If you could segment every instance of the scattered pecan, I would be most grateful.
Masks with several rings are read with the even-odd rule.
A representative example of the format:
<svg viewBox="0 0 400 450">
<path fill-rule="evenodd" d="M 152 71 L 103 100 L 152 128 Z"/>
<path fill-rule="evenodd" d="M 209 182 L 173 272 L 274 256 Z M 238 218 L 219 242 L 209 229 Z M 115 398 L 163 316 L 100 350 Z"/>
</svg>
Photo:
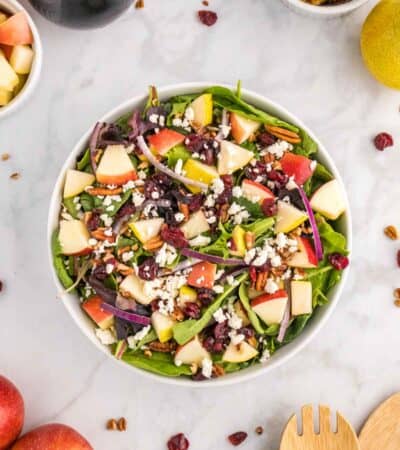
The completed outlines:
<svg viewBox="0 0 400 450">
<path fill-rule="evenodd" d="M 255 239 L 255 234 L 249 231 L 247 231 L 244 236 L 246 249 L 249 250 L 254 247 Z"/>
<path fill-rule="evenodd" d="M 268 272 L 259 272 L 257 275 L 256 283 L 255 285 L 255 289 L 258 291 L 262 291 L 264 288 L 267 281 L 268 276 Z"/>
<path fill-rule="evenodd" d="M 127 427 L 127 422 L 125 418 L 123 417 L 122 417 L 118 420 L 117 424 L 118 430 L 121 431 L 126 431 Z"/>
<path fill-rule="evenodd" d="M 95 230 L 91 231 L 91 236 L 96 239 L 99 240 L 103 241 L 114 242 L 115 241 L 115 237 L 114 235 L 110 236 L 108 236 L 104 233 L 107 229 L 108 228 L 100 227 Z"/>
<path fill-rule="evenodd" d="M 181 202 L 178 203 L 179 211 L 185 216 L 185 220 L 186 222 L 189 218 L 190 214 L 189 208 L 189 205 Z"/>
<path fill-rule="evenodd" d="M 255 429 L 256 434 L 260 435 L 263 434 L 264 430 L 265 429 L 261 426 L 257 426 Z"/>
<path fill-rule="evenodd" d="M 400 299 L 400 288 L 396 288 L 393 293 L 394 297 L 396 300 L 399 299 Z"/>
<path fill-rule="evenodd" d="M 122 255 L 123 253 L 128 252 L 132 249 L 131 248 L 130 246 L 124 246 L 126 247 L 119 248 L 117 251 L 118 256 Z"/>
<path fill-rule="evenodd" d="M 166 342 L 162 343 L 159 341 L 154 341 L 148 344 L 149 349 L 155 351 L 163 353 L 170 353 L 176 350 L 177 344 L 174 342 Z"/>
<path fill-rule="evenodd" d="M 184 320 L 185 316 L 185 315 L 181 308 L 177 307 L 175 307 L 174 310 L 171 315 L 171 318 L 176 321 L 180 322 Z"/>
<path fill-rule="evenodd" d="M 274 126 L 266 125 L 266 129 L 269 133 L 278 138 L 286 141 L 293 144 L 297 144 L 301 142 L 301 140 L 300 136 L 296 133 L 292 131 L 280 127 Z"/>
<path fill-rule="evenodd" d="M 100 188 L 92 187 L 94 188 L 87 189 L 87 193 L 93 196 L 103 196 L 116 195 L 121 194 L 123 190 L 122 187 L 114 188 L 115 189 L 104 188 Z"/>
<path fill-rule="evenodd" d="M 147 241 L 143 246 L 144 249 L 148 251 L 154 251 L 162 247 L 163 243 L 164 243 L 160 236 L 159 235 Z"/>
<path fill-rule="evenodd" d="M 400 299 L 396 299 L 394 302 L 394 303 L 396 307 L 400 307 Z"/>
<path fill-rule="evenodd" d="M 134 271 L 133 267 L 130 267 L 124 264 L 120 263 L 118 263 L 116 268 L 118 272 L 125 276 L 130 275 L 134 273 Z"/>
<path fill-rule="evenodd" d="M 229 218 L 228 214 L 229 204 L 222 204 L 219 210 L 219 216 L 222 223 L 225 223 L 228 219 Z"/>
<path fill-rule="evenodd" d="M 144 355 L 145 356 L 149 358 L 153 357 L 152 356 L 152 354 L 151 350 L 147 349 L 145 349 L 143 353 Z"/>
<path fill-rule="evenodd" d="M 19 172 L 15 172 L 10 175 L 10 179 L 17 180 L 21 177 L 19 176 L 21 176 Z"/>
<path fill-rule="evenodd" d="M 135 8 L 137 9 L 141 9 L 144 8 L 144 0 L 137 0 L 135 4 Z"/>
<path fill-rule="evenodd" d="M 222 366 L 218 364 L 214 364 L 212 368 L 212 375 L 217 378 L 222 376 L 225 375 L 225 371 L 223 367 Z"/>
<path fill-rule="evenodd" d="M 107 430 L 113 430 L 113 431 L 118 429 L 117 422 L 114 418 L 107 420 L 106 426 Z"/>
<path fill-rule="evenodd" d="M 251 337 L 247 338 L 247 343 L 248 341 L 249 345 L 254 346 L 252 347 L 256 348 L 258 344 L 257 339 L 253 336 L 249 336 Z"/>
<path fill-rule="evenodd" d="M 209 6 L 209 2 L 207 0 L 203 0 L 202 3 L 204 6 Z"/>
<path fill-rule="evenodd" d="M 3 153 L 1 156 L 1 160 L 4 161 L 8 161 L 6 160 L 10 159 L 10 155 L 7 153 Z"/>
<path fill-rule="evenodd" d="M 392 225 L 390 225 L 384 228 L 384 234 L 389 238 L 392 240 L 394 240 L 398 239 L 398 233 L 396 227 Z"/>
</svg>

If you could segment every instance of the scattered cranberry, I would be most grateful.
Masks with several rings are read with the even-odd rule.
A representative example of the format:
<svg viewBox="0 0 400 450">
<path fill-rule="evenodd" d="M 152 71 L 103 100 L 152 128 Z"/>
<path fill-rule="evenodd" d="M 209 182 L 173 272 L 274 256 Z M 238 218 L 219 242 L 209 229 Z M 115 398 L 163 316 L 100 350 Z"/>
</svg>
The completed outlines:
<svg viewBox="0 0 400 450">
<path fill-rule="evenodd" d="M 195 212 L 199 210 L 203 204 L 204 200 L 204 196 L 201 194 L 197 194 L 190 197 L 190 201 L 188 205 L 190 213 L 191 212 Z"/>
<path fill-rule="evenodd" d="M 151 179 L 159 186 L 163 188 L 167 188 L 171 186 L 172 185 L 172 181 L 170 177 L 166 174 L 161 172 L 158 172 L 153 175 L 152 175 Z"/>
<path fill-rule="evenodd" d="M 165 191 L 163 187 L 156 183 L 156 181 L 155 181 L 151 179 L 145 181 L 144 188 L 144 194 L 146 199 L 157 200 L 161 198 L 162 198 L 165 193 Z"/>
<path fill-rule="evenodd" d="M 219 353 L 223 352 L 226 347 L 226 344 L 224 340 L 220 339 L 221 340 L 216 340 L 216 341 L 212 349 L 213 352 L 215 353 Z"/>
<path fill-rule="evenodd" d="M 249 269 L 249 275 L 250 279 L 252 282 L 256 282 L 257 278 L 257 270 L 255 266 L 250 266 Z"/>
<path fill-rule="evenodd" d="M 273 181 L 277 183 L 282 186 L 283 186 L 288 182 L 289 178 L 287 175 L 280 171 L 276 170 L 271 170 L 267 175 L 269 180 Z"/>
<path fill-rule="evenodd" d="M 238 329 L 238 333 L 244 335 L 246 339 L 248 339 L 254 336 L 254 330 L 252 328 L 248 327 L 244 327 L 239 330 Z"/>
<path fill-rule="evenodd" d="M 93 231 L 100 227 L 101 221 L 99 212 L 93 211 L 87 223 L 87 227 L 89 231 Z"/>
<path fill-rule="evenodd" d="M 269 217 L 273 216 L 277 214 L 277 206 L 273 198 L 265 198 L 261 206 L 262 212 L 263 212 L 265 216 Z"/>
<path fill-rule="evenodd" d="M 345 269 L 348 265 L 349 261 L 348 257 L 339 253 L 333 253 L 328 256 L 328 259 L 331 265 L 337 270 L 341 270 Z"/>
<path fill-rule="evenodd" d="M 214 335 L 217 340 L 222 339 L 226 339 L 224 338 L 228 337 L 229 332 L 229 328 L 228 323 L 227 321 L 223 321 L 225 322 L 217 323 L 214 329 Z"/>
<path fill-rule="evenodd" d="M 193 319 L 197 319 L 199 318 L 201 314 L 201 310 L 198 304 L 197 304 L 193 302 L 187 302 L 185 305 L 184 310 L 184 314 L 188 317 Z"/>
<path fill-rule="evenodd" d="M 199 153 L 202 151 L 204 143 L 204 137 L 199 134 L 190 134 L 186 136 L 185 141 L 185 146 L 190 152 L 195 153 Z"/>
<path fill-rule="evenodd" d="M 2 291 L 3 287 L 3 283 L 0 279 L 0 293 Z"/>
<path fill-rule="evenodd" d="M 105 264 L 101 264 L 97 266 L 96 267 L 93 271 L 93 276 L 99 280 L 105 280 L 108 276 L 108 274 L 106 270 L 106 266 Z"/>
<path fill-rule="evenodd" d="M 389 133 L 383 132 L 377 135 L 374 139 L 374 143 L 377 150 L 382 151 L 386 148 L 389 147 L 393 146 L 394 143 L 393 138 Z"/>
<path fill-rule="evenodd" d="M 212 289 L 206 288 L 199 288 L 197 291 L 197 299 L 201 302 L 202 306 L 207 306 L 211 304 L 214 299 L 215 295 L 215 293 Z"/>
<path fill-rule="evenodd" d="M 258 141 L 263 145 L 268 146 L 272 145 L 276 142 L 277 138 L 274 137 L 274 136 L 267 132 L 262 132 L 264 133 L 260 133 L 258 137 Z"/>
<path fill-rule="evenodd" d="M 200 20 L 204 25 L 211 26 L 215 24 L 218 18 L 217 14 L 216 13 L 212 11 L 201 10 L 197 12 Z"/>
<path fill-rule="evenodd" d="M 184 236 L 184 233 L 179 228 L 169 227 L 163 227 L 161 231 L 161 237 L 163 241 L 176 248 L 184 248 L 188 246 L 188 242 Z"/>
<path fill-rule="evenodd" d="M 247 437 L 248 436 L 246 432 L 240 431 L 239 431 L 228 436 L 228 439 L 233 446 L 237 446 L 241 444 Z"/>
<path fill-rule="evenodd" d="M 192 376 L 192 380 L 197 381 L 203 381 L 207 379 L 202 373 L 203 372 L 199 371 L 197 373 Z"/>
<path fill-rule="evenodd" d="M 259 161 L 258 161 L 253 165 L 248 165 L 245 170 L 245 177 L 251 180 L 263 183 L 267 181 L 266 165 Z"/>
<path fill-rule="evenodd" d="M 127 204 L 123 205 L 116 215 L 116 219 L 122 218 L 123 217 L 134 214 L 136 212 L 136 208 L 134 204 L 132 203 L 125 203 Z"/>
<path fill-rule="evenodd" d="M 204 339 L 203 343 L 202 343 L 204 348 L 209 352 L 212 352 L 214 347 L 215 341 L 214 337 L 212 336 L 208 336 L 208 337 Z"/>
<path fill-rule="evenodd" d="M 400 268 L 400 250 L 398 250 L 397 255 L 397 264 Z"/>
<path fill-rule="evenodd" d="M 167 444 L 167 446 L 168 450 L 186 450 L 188 449 L 190 444 L 188 440 L 183 433 L 180 433 L 170 438 Z"/>
<path fill-rule="evenodd" d="M 152 312 L 158 311 L 159 309 L 159 300 L 157 299 L 151 301 L 150 305 Z"/>
<path fill-rule="evenodd" d="M 156 262 L 154 257 L 148 257 L 150 258 L 146 258 L 144 262 L 138 267 L 138 274 L 141 279 L 149 281 L 150 280 L 154 280 L 157 276 L 158 271 L 159 267 L 157 263 Z"/>
</svg>

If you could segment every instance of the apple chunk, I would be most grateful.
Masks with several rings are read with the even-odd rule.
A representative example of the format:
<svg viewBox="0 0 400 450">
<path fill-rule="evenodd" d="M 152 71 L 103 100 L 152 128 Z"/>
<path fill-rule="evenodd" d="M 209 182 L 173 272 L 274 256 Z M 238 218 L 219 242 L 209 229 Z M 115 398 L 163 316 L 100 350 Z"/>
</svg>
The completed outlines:
<svg viewBox="0 0 400 450">
<path fill-rule="evenodd" d="M 307 268 L 314 268 L 318 266 L 318 261 L 313 247 L 309 239 L 302 237 L 297 237 L 296 239 L 298 243 L 298 251 L 288 260 L 288 264 L 290 267 Z"/>
<path fill-rule="evenodd" d="M 193 118 L 192 122 L 195 128 L 200 128 L 204 127 L 208 125 L 212 122 L 213 107 L 213 103 L 212 94 L 207 93 L 201 95 L 194 100 L 189 106 L 193 111 Z"/>
<path fill-rule="evenodd" d="M 105 150 L 96 172 L 96 177 L 99 183 L 114 185 L 122 185 L 131 180 L 137 180 L 137 175 L 132 162 L 123 145 L 109 145 Z"/>
<path fill-rule="evenodd" d="M 218 156 L 218 173 L 221 175 L 231 174 L 247 165 L 254 156 L 252 152 L 229 141 L 223 140 L 220 144 L 220 152 Z"/>
<path fill-rule="evenodd" d="M 249 200 L 254 203 L 262 203 L 266 198 L 275 199 L 275 197 L 271 190 L 266 187 L 260 183 L 248 179 L 244 179 L 242 183 L 241 187 L 243 194 L 243 196 Z"/>
<path fill-rule="evenodd" d="M 90 235 L 85 224 L 80 220 L 61 220 L 60 223 L 59 236 L 59 240 L 63 254 L 66 255 L 76 256 L 83 255 L 90 253 L 92 249 L 89 245 L 88 241 L 90 237 Z"/>
<path fill-rule="evenodd" d="M 0 43 L 12 46 L 23 44 L 33 44 L 33 36 L 25 12 L 21 11 L 11 16 L 5 21 L 0 24 Z"/>
<path fill-rule="evenodd" d="M 276 324 L 280 324 L 283 318 L 287 303 L 288 299 L 288 296 L 285 290 L 279 290 L 273 294 L 264 294 L 255 298 L 251 302 L 251 306 L 255 313 L 268 325 Z"/>
<path fill-rule="evenodd" d="M 82 303 L 82 308 L 97 325 L 103 330 L 107 329 L 113 325 L 114 319 L 113 314 L 109 312 L 102 309 L 102 305 L 103 301 L 100 296 L 94 296 Z"/>
<path fill-rule="evenodd" d="M 175 354 L 175 364 L 179 363 L 188 364 L 196 364 L 199 366 L 201 366 L 203 359 L 211 359 L 209 352 L 204 348 L 197 335 L 191 340 L 183 345 L 178 347 Z"/>
<path fill-rule="evenodd" d="M 173 328 L 175 321 L 171 318 L 162 314 L 158 311 L 154 311 L 151 318 L 152 325 L 157 335 L 160 342 L 166 342 L 172 338 L 173 334 Z"/>
<path fill-rule="evenodd" d="M 156 294 L 152 294 L 152 290 L 146 288 L 146 281 L 141 279 L 135 274 L 131 274 L 126 277 L 120 284 L 120 290 L 123 295 L 135 299 L 139 303 L 146 305 L 150 304 L 152 300 L 156 299 Z"/>
<path fill-rule="evenodd" d="M 208 185 L 212 184 L 213 180 L 219 177 L 218 173 L 215 167 L 207 165 L 197 160 L 190 158 L 184 164 L 183 168 L 186 178 L 204 183 Z M 201 188 L 191 185 L 186 186 L 191 192 L 196 193 L 201 192 Z"/>
<path fill-rule="evenodd" d="M 308 218 L 307 214 L 292 205 L 291 205 L 281 200 L 277 202 L 277 213 L 275 227 L 275 233 L 284 232 L 282 233 L 287 233 L 298 227 L 300 225 Z"/>
<path fill-rule="evenodd" d="M 283 172 L 290 177 L 293 176 L 296 183 L 302 185 L 311 177 L 313 172 L 312 165 L 312 161 L 308 158 L 302 155 L 298 155 L 291 152 L 286 152 L 280 161 L 282 168 Z"/>
<path fill-rule="evenodd" d="M 242 342 L 236 345 L 231 343 L 229 344 L 224 353 L 222 359 L 223 361 L 233 363 L 239 363 L 247 361 L 257 356 L 258 352 L 255 348 L 243 340 Z"/>
<path fill-rule="evenodd" d="M 16 73 L 7 60 L 2 50 L 0 50 L 0 89 L 7 91 L 11 91 L 19 84 L 19 79 Z"/>
<path fill-rule="evenodd" d="M 69 169 L 67 172 L 65 181 L 63 197 L 66 198 L 74 197 L 84 191 L 86 187 L 90 186 L 95 181 L 95 177 L 91 174 L 84 172 L 76 170 Z"/>
<path fill-rule="evenodd" d="M 292 315 L 297 316 L 297 315 L 312 314 L 312 283 L 309 281 L 303 281 L 297 280 L 291 282 L 291 307 Z"/>
<path fill-rule="evenodd" d="M 210 228 L 210 227 L 202 210 L 199 210 L 191 215 L 188 221 L 181 226 L 180 228 L 184 234 L 186 239 L 191 239 L 195 237 L 204 232 L 207 232 Z"/>
<path fill-rule="evenodd" d="M 231 130 L 232 135 L 235 140 L 238 144 L 242 144 L 244 142 L 252 135 L 256 132 L 261 125 L 261 123 L 246 118 L 236 113 L 232 112 L 230 116 Z"/>
<path fill-rule="evenodd" d="M 314 211 L 318 212 L 327 218 L 333 220 L 335 220 L 345 211 L 346 207 L 345 201 L 341 187 L 337 180 L 331 180 L 320 187 L 313 195 L 310 201 L 312 207 Z"/>
<path fill-rule="evenodd" d="M 171 149 L 185 140 L 185 136 L 182 134 L 167 128 L 163 128 L 159 133 L 152 135 L 148 137 L 148 141 L 150 145 L 151 150 L 155 151 L 158 155 L 164 155 Z"/>
<path fill-rule="evenodd" d="M 26 45 L 17 45 L 14 46 L 10 56 L 10 63 L 14 70 L 18 74 L 29 74 L 30 72 L 34 57 L 34 52 L 30 46 Z"/>
<path fill-rule="evenodd" d="M 217 265 L 207 261 L 203 261 L 196 264 L 192 267 L 187 279 L 188 285 L 199 288 L 203 287 L 210 289 L 213 287 L 215 278 Z"/>
<path fill-rule="evenodd" d="M 151 219 L 147 219 L 129 223 L 129 226 L 137 238 L 143 243 L 145 243 L 151 239 L 159 235 L 162 226 L 164 222 L 164 218 L 155 218 Z"/>
</svg>

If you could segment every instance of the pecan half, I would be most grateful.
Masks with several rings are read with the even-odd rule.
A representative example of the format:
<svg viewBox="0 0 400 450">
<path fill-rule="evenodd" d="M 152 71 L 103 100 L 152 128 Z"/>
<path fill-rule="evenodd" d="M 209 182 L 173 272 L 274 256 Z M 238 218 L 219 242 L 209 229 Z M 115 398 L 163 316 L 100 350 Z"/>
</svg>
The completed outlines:
<svg viewBox="0 0 400 450">
<path fill-rule="evenodd" d="M 169 353 L 176 350 L 177 344 L 174 342 L 166 342 L 162 343 L 159 341 L 154 341 L 148 344 L 149 349 L 155 351 L 165 353 Z"/>
<path fill-rule="evenodd" d="M 286 141 L 293 144 L 297 144 L 301 142 L 301 140 L 300 136 L 296 133 L 287 129 L 275 126 L 266 125 L 266 129 L 269 133 L 278 138 Z"/>
<path fill-rule="evenodd" d="M 94 230 L 90 232 L 92 233 L 90 233 L 92 237 L 98 240 L 104 241 L 113 242 L 115 241 L 115 237 L 114 235 L 108 236 L 104 233 L 106 232 L 107 228 L 101 227 Z"/>
<path fill-rule="evenodd" d="M 163 244 L 164 243 L 160 236 L 159 235 L 147 241 L 143 246 L 144 249 L 148 251 L 154 251 L 160 248 Z"/>
<path fill-rule="evenodd" d="M 396 227 L 392 225 L 390 225 L 384 228 L 384 234 L 389 238 L 392 240 L 397 240 L 398 238 L 398 233 Z"/>
<path fill-rule="evenodd" d="M 114 188 L 115 189 L 103 188 L 98 188 L 94 187 L 86 190 L 87 193 L 93 196 L 103 196 L 116 195 L 121 194 L 123 190 L 122 187 Z"/>
</svg>

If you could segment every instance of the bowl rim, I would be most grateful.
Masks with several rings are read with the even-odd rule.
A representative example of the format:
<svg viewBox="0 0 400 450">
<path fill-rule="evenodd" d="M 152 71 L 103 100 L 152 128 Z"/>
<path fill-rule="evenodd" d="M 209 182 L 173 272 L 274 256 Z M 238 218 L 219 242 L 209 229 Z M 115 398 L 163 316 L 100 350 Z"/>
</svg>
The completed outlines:
<svg viewBox="0 0 400 450">
<path fill-rule="evenodd" d="M 330 302 L 319 309 L 319 319 L 311 322 L 295 340 L 284 347 L 265 364 L 258 364 L 246 369 L 215 379 L 198 382 L 181 377 L 168 377 L 155 374 L 135 367 L 115 358 L 107 347 L 101 344 L 95 335 L 93 324 L 76 304 L 77 296 L 70 294 L 65 294 L 53 266 L 51 246 L 51 240 L 52 234 L 58 223 L 61 195 L 66 171 L 74 166 L 77 157 L 86 147 L 93 127 L 84 133 L 67 157 L 58 175 L 50 201 L 47 228 L 47 245 L 48 259 L 52 276 L 64 306 L 80 329 L 89 339 L 93 344 L 115 362 L 145 377 L 171 385 L 198 388 L 226 386 L 249 380 L 267 373 L 280 366 L 300 352 L 317 334 L 322 328 L 330 317 L 338 302 L 347 279 L 349 268 L 345 269 L 341 280 L 330 295 Z M 309 128 L 300 120 L 277 103 L 265 96 L 244 88 L 241 91 L 243 98 L 267 110 L 273 109 L 276 114 L 305 130 L 318 144 L 319 154 L 340 184 L 344 195 L 346 206 L 346 212 L 342 217 L 347 243 L 348 251 L 352 251 L 352 223 L 350 206 L 343 182 L 334 162 L 325 147 Z M 217 85 L 235 89 L 233 85 L 215 82 L 189 82 L 169 85 L 157 88 L 160 98 L 166 98 L 175 95 L 193 92 L 200 92 L 210 86 Z M 140 104 L 144 104 L 147 94 L 139 94 L 121 103 L 102 116 L 99 120 L 104 121 L 114 120 Z"/>
<path fill-rule="evenodd" d="M 370 0 L 351 0 L 348 2 L 336 5 L 326 6 L 320 6 L 309 4 L 302 0 L 283 0 L 284 2 L 312 15 L 323 17 L 335 16 L 349 13 L 360 7 L 364 4 Z"/>
<path fill-rule="evenodd" d="M 4 106 L 0 107 L 0 119 L 4 118 L 21 107 L 34 91 L 38 83 L 42 67 L 43 57 L 43 49 L 39 31 L 30 14 L 25 7 L 16 0 L 0 0 L 0 10 L 4 10 L 7 12 L 16 13 L 22 11 L 26 14 L 33 36 L 34 41 L 33 42 L 32 47 L 35 53 L 31 70 L 25 83 L 21 91 L 12 99 L 10 103 Z"/>
</svg>

